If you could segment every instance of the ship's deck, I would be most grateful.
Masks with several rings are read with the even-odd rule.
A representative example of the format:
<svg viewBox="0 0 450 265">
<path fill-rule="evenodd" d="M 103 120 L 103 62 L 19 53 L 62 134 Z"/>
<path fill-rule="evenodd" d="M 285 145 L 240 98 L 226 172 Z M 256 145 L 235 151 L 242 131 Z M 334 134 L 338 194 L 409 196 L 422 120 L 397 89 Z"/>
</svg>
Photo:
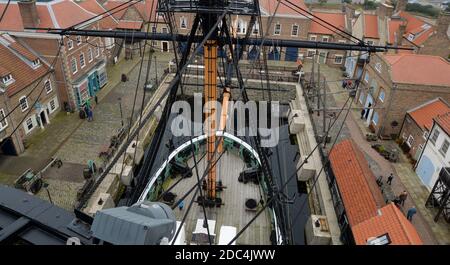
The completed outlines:
<svg viewBox="0 0 450 265">
<path fill-rule="evenodd" d="M 259 185 L 249 182 L 245 184 L 238 181 L 239 173 L 243 171 L 246 167 L 244 163 L 235 152 L 231 151 L 227 153 L 223 154 L 220 160 L 217 164 L 218 180 L 222 180 L 223 184 L 226 188 L 217 195 L 221 197 L 224 204 L 219 208 L 206 208 L 208 220 L 216 220 L 215 231 L 216 236 L 214 244 L 219 243 L 220 231 L 221 226 L 234 226 L 239 231 L 256 215 L 256 211 L 250 211 L 245 209 L 245 203 L 246 199 L 251 198 L 259 202 L 262 194 Z M 266 209 L 247 229 L 237 240 L 235 244 L 247 244 L 270 245 L 271 221 L 269 212 Z M 194 202 L 186 220 L 185 225 L 186 240 L 189 245 L 198 219 L 203 219 L 204 215 L 202 207 Z M 191 187 L 197 183 L 196 173 L 194 168 L 192 177 L 183 180 L 171 191 L 178 195 L 176 201 L 188 191 Z M 174 211 L 178 221 L 181 221 L 186 211 L 194 193 L 193 191 L 184 201 L 185 207 L 180 211 L 177 207 Z M 200 179 L 207 165 L 206 159 L 202 159 L 198 164 Z M 195 164 L 192 157 L 188 162 L 191 167 Z M 201 152 L 197 157 L 197 161 L 201 156 Z M 170 182 L 174 183 L 175 179 Z M 196 197 L 200 195 L 199 192 Z"/>
</svg>

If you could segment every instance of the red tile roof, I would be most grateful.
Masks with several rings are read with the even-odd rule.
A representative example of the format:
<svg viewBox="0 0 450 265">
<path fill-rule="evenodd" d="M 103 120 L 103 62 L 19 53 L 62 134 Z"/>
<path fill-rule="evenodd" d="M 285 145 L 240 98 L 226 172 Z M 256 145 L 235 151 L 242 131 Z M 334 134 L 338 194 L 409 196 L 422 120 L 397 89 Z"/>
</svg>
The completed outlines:
<svg viewBox="0 0 450 265">
<path fill-rule="evenodd" d="M 277 6 L 278 2 L 278 0 L 259 0 L 260 9 L 263 14 L 265 13 L 268 15 L 273 15 Z M 282 1 L 286 4 L 281 3 L 278 8 L 276 14 L 279 15 L 291 15 L 300 16 L 301 13 L 305 16 L 309 16 L 309 15 L 301 10 L 298 10 L 299 12 L 293 10 L 285 5 L 285 4 L 290 5 L 289 3 Z M 292 0 L 289 2 L 291 2 L 305 10 L 309 11 L 303 0 Z"/>
<path fill-rule="evenodd" d="M 352 227 L 353 236 L 357 245 L 367 245 L 367 240 L 370 238 L 377 237 L 387 233 L 391 241 L 390 245 L 422 245 L 423 243 L 413 225 L 409 222 L 401 211 L 392 203 L 391 203 L 380 209 L 380 214 L 373 217 Z"/>
<path fill-rule="evenodd" d="M 331 165 L 340 193 L 350 225 L 353 226 L 377 215 L 378 206 L 383 206 L 384 202 L 381 193 L 377 188 L 375 181 L 375 177 L 369 168 L 367 161 L 362 153 L 356 146 L 352 140 L 348 139 L 336 144 L 330 153 L 329 157 Z"/>
<path fill-rule="evenodd" d="M 319 18 L 324 20 L 333 25 L 343 30 L 345 30 L 345 15 L 342 13 L 333 13 L 317 12 L 313 12 L 313 14 Z M 326 24 L 322 23 L 318 24 L 315 20 L 311 24 L 309 32 L 312 33 L 323 34 L 334 35 L 336 30 Z M 323 24 L 327 27 L 323 27 L 323 26 L 319 24 Z M 326 29 L 329 28 L 331 29 Z"/>
<path fill-rule="evenodd" d="M 95 14 L 90 12 L 71 0 L 62 0 L 64 1 L 40 2 L 36 3 L 36 6 L 40 21 L 37 27 L 50 28 L 64 28 L 72 26 L 95 16 Z M 11 2 L 10 6 L 9 6 L 4 18 L 0 24 L 0 30 L 11 31 L 23 31 L 24 27 L 22 21 L 21 16 L 17 2 Z M 6 6 L 4 2 L 0 4 L 0 12 L 2 12 Z"/>
<path fill-rule="evenodd" d="M 446 86 L 450 87 L 450 63 L 438 56 L 411 54 L 386 54 L 382 55 L 391 67 L 391 73 L 392 81 L 396 83 L 416 84 L 425 85 Z"/>
<path fill-rule="evenodd" d="M 379 39 L 378 26 L 378 16 L 376 15 L 368 14 L 364 14 L 363 18 L 364 20 L 364 37 L 368 38 Z"/>
<path fill-rule="evenodd" d="M 433 122 L 433 118 L 437 117 L 438 115 L 442 115 L 450 111 L 450 107 L 445 101 L 440 98 L 437 98 L 431 101 L 430 101 L 423 105 L 412 110 L 408 111 L 408 113 L 411 117 L 417 124 L 419 126 L 423 129 L 431 130 Z"/>
<path fill-rule="evenodd" d="M 156 13 L 157 0 L 144 0 L 140 2 L 136 3 L 137 2 L 132 2 L 128 3 L 130 0 L 109 0 L 103 4 L 106 10 L 110 10 L 116 7 L 113 11 L 109 12 L 118 20 L 122 19 L 129 8 L 134 8 L 138 12 L 140 16 L 143 21 L 150 21 L 150 18 L 154 18 Z M 120 7 L 118 7 L 123 4 L 126 4 Z"/>
<path fill-rule="evenodd" d="M 433 33 L 434 30 L 432 26 L 420 19 L 415 16 L 403 11 L 402 11 L 397 14 L 401 19 L 391 19 L 389 22 L 389 42 L 393 44 L 395 40 L 394 36 L 394 32 L 397 32 L 402 21 L 406 21 L 406 25 L 405 34 L 402 36 L 407 39 L 410 33 L 415 35 L 415 38 L 411 42 L 416 45 L 420 45 L 426 41 Z"/>
<path fill-rule="evenodd" d="M 117 26 L 117 29 L 127 29 L 138 30 L 142 29 L 143 23 L 142 21 L 130 21 L 120 20 Z"/>
<path fill-rule="evenodd" d="M 78 2 L 76 3 L 86 10 L 97 15 L 102 14 L 108 10 L 104 8 L 101 4 L 96 1 L 98 0 L 83 0 L 85 1 Z M 115 29 L 115 28 L 118 23 L 118 21 L 108 12 L 107 14 L 103 15 L 103 17 L 100 21 L 100 27 L 103 29 Z"/>
<path fill-rule="evenodd" d="M 449 135 L 450 135 L 450 112 L 448 112 L 442 115 L 439 115 L 434 119 L 441 128 Z"/>
<path fill-rule="evenodd" d="M 36 69 L 34 69 L 30 66 L 31 62 L 26 62 L 24 58 L 19 57 L 2 41 L 0 44 L 0 61 L 1 65 L 0 72 L 4 73 L 8 72 L 12 74 L 12 77 L 15 81 L 11 84 L 7 86 L 7 95 L 11 96 L 25 88 L 47 73 L 48 68 L 46 64 L 42 63 L 41 62 L 41 66 Z M 22 50 L 27 49 L 16 42 L 16 48 L 19 44 Z M 0 38 L 5 39 L 4 34 L 1 34 Z"/>
</svg>

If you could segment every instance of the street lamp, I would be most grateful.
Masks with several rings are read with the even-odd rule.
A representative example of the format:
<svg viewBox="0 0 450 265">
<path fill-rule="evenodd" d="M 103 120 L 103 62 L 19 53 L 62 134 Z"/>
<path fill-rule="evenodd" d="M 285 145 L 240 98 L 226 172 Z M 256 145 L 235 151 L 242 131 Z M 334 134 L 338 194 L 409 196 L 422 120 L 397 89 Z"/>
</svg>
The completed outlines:
<svg viewBox="0 0 450 265">
<path fill-rule="evenodd" d="M 122 127 L 124 126 L 123 117 L 123 115 L 121 103 L 121 97 L 118 98 L 119 103 L 119 107 L 121 119 L 121 123 Z"/>
</svg>

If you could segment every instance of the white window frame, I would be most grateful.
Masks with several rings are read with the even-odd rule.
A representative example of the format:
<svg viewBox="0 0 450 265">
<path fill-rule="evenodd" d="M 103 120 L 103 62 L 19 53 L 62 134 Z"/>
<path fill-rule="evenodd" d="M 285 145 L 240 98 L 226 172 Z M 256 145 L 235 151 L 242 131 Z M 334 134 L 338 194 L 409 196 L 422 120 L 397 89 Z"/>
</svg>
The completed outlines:
<svg viewBox="0 0 450 265">
<path fill-rule="evenodd" d="M 308 49 L 307 52 L 307 58 L 310 59 L 314 59 L 314 55 L 316 54 L 316 50 L 312 49 Z M 312 53 L 312 54 L 309 53 L 313 52 Z"/>
<path fill-rule="evenodd" d="M 48 106 L 49 104 L 49 112 L 52 113 L 58 108 L 57 105 L 57 100 L 56 98 L 52 98 L 54 99 L 50 100 Z M 52 109 L 52 102 L 53 104 L 54 107 Z"/>
<path fill-rule="evenodd" d="M 78 71 L 78 66 L 77 59 L 73 57 L 71 60 L 71 66 L 72 74 L 76 74 Z M 74 69 L 73 65 L 74 67 L 75 65 L 75 71 Z"/>
<path fill-rule="evenodd" d="M 440 148 L 439 149 L 439 153 L 441 153 L 441 154 L 445 159 L 446 153 L 447 153 L 450 146 L 450 142 L 446 139 L 444 139 L 444 141 L 442 143 Z M 444 146 L 447 142 L 447 146 L 445 151 L 443 150 Z"/>
<path fill-rule="evenodd" d="M 282 26 L 281 25 L 278 21 L 274 26 L 274 34 L 272 34 L 277 36 L 281 35 Z M 277 31 L 277 27 L 279 27 L 278 30 L 278 34 Z"/>
<path fill-rule="evenodd" d="M 96 57 L 97 59 L 100 55 L 100 49 L 97 45 L 96 50 L 95 58 Z"/>
<path fill-rule="evenodd" d="M 161 33 L 167 34 L 168 32 L 168 28 L 166 27 L 162 27 L 161 29 Z"/>
<path fill-rule="evenodd" d="M 414 143 L 414 137 L 411 135 L 409 135 L 406 142 L 409 147 L 411 148 Z"/>
<path fill-rule="evenodd" d="M 383 88 L 380 88 L 380 91 L 378 99 L 382 102 L 384 102 L 385 98 L 385 92 Z M 380 96 L 383 95 L 383 97 Z"/>
<path fill-rule="evenodd" d="M 88 51 L 88 61 L 89 63 L 93 61 L 94 58 L 92 48 L 89 48 Z"/>
<path fill-rule="evenodd" d="M 436 143 L 439 137 L 440 133 L 440 131 L 438 131 L 437 129 L 433 131 L 431 136 L 430 138 L 430 142 L 434 143 L 432 144 L 436 146 Z M 433 138 L 436 136 L 436 139 Z"/>
<path fill-rule="evenodd" d="M 374 125 L 377 125 L 379 121 L 379 116 L 378 112 L 374 111 L 372 118 L 372 121 Z M 377 117 L 377 121 L 375 121 L 375 119 L 373 118 Z"/>
<path fill-rule="evenodd" d="M 345 56 L 337 54 L 336 53 L 334 60 L 334 64 L 342 64 L 344 62 L 343 57 Z M 337 62 L 336 61 L 337 58 L 340 58 L 340 62 L 339 63 Z"/>
<path fill-rule="evenodd" d="M 428 139 L 429 133 L 426 129 L 423 134 L 423 137 L 426 141 L 427 137 Z"/>
<path fill-rule="evenodd" d="M 329 42 L 330 38 L 329 36 L 322 36 L 322 42 Z"/>
<path fill-rule="evenodd" d="M 0 120 L 3 119 L 0 123 L 0 131 L 2 131 L 6 128 L 8 127 L 7 117 L 6 119 L 5 117 L 6 115 L 3 108 L 1 109 L 0 110 Z"/>
<path fill-rule="evenodd" d="M 9 74 L 7 75 L 3 77 L 2 76 L 2 80 L 3 84 L 7 86 L 13 83 L 15 80 L 13 79 L 11 74 Z"/>
<path fill-rule="evenodd" d="M 254 35 L 258 35 L 259 33 L 259 24 L 255 22 L 252 30 L 252 34 Z"/>
<path fill-rule="evenodd" d="M 181 17 L 180 18 L 180 28 L 183 29 L 187 29 L 187 19 L 183 16 Z"/>
<path fill-rule="evenodd" d="M 32 117 L 28 117 L 25 121 L 26 133 L 27 134 L 32 131 L 35 127 L 35 125 L 33 121 Z M 29 128 L 29 125 L 31 125 L 31 128 Z"/>
<path fill-rule="evenodd" d="M 73 40 L 69 39 L 68 38 L 67 44 L 68 50 L 72 50 L 74 45 L 73 44 Z"/>
<path fill-rule="evenodd" d="M 48 94 L 52 92 L 53 90 L 50 79 L 47 79 L 44 83 L 45 91 L 46 89 L 46 94 Z M 48 83 L 48 88 L 47 86 Z M 49 90 L 47 89 L 50 88 Z"/>
<path fill-rule="evenodd" d="M 291 27 L 291 36 L 296 37 L 298 37 L 299 33 L 299 25 L 297 24 L 293 24 Z M 294 29 L 296 27 L 295 33 L 297 34 L 292 34 L 294 33 Z"/>
<path fill-rule="evenodd" d="M 317 35 L 310 35 L 309 38 L 310 41 L 317 41 Z"/>
<path fill-rule="evenodd" d="M 81 52 L 79 56 L 80 62 L 80 66 L 82 70 L 85 66 L 86 68 L 86 65 L 85 56 L 83 52 L 82 53 Z"/>
<path fill-rule="evenodd" d="M 27 109 L 28 111 L 29 105 L 27 99 L 27 97 L 25 96 L 23 96 L 19 98 L 19 102 L 22 112 L 26 111 Z M 23 105 L 22 101 L 23 99 L 25 100 Z M 25 108 L 24 106 L 25 103 Z"/>
<path fill-rule="evenodd" d="M 368 72 L 366 71 L 364 76 L 364 80 L 368 85 L 370 77 L 370 76 Z"/>
<path fill-rule="evenodd" d="M 82 40 L 81 36 L 78 36 L 76 37 L 77 45 L 81 45 L 82 44 Z"/>
</svg>

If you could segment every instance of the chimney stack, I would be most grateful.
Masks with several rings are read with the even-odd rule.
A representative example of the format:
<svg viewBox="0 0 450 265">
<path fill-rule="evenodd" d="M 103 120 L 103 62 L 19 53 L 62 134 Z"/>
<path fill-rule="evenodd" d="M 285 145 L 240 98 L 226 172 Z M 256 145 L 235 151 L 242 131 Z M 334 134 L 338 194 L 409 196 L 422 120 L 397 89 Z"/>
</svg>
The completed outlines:
<svg viewBox="0 0 450 265">
<path fill-rule="evenodd" d="M 437 34 L 443 36 L 447 36 L 447 33 L 449 29 L 450 19 L 450 12 L 448 12 L 442 11 L 437 21 L 436 30 Z"/>
<path fill-rule="evenodd" d="M 40 22 L 39 16 L 37 10 L 36 4 L 36 0 L 19 0 L 18 5 L 20 12 L 24 28 L 26 29 L 29 28 L 38 27 L 38 26 Z"/>
<path fill-rule="evenodd" d="M 395 37 L 396 46 L 402 46 L 403 37 L 406 31 L 407 22 L 405 21 L 403 21 L 399 26 L 399 28 L 397 32 L 396 33 L 396 39 Z M 396 52 L 398 52 L 397 50 Z"/>
<path fill-rule="evenodd" d="M 407 3 L 408 3 L 408 0 L 397 0 L 396 8 L 395 9 L 395 13 L 397 13 L 401 11 L 405 11 Z"/>
<path fill-rule="evenodd" d="M 394 8 L 392 4 L 388 1 L 384 2 L 386 3 L 381 3 L 379 7 L 378 8 L 378 13 L 380 18 L 388 18 L 392 16 L 393 14 Z"/>
</svg>

